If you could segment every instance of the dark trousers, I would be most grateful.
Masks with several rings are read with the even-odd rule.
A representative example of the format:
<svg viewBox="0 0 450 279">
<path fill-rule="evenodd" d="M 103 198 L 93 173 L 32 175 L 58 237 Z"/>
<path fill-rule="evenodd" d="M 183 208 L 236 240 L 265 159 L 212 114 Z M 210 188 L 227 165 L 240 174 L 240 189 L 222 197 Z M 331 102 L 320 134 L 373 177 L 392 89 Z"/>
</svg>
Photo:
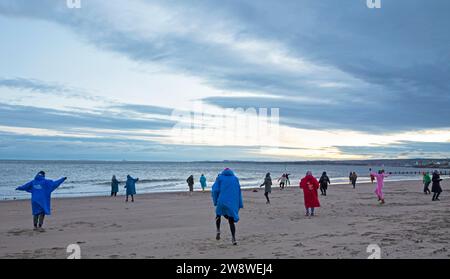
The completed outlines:
<svg viewBox="0 0 450 279">
<path fill-rule="evenodd" d="M 269 192 L 265 192 L 264 196 L 266 197 L 267 203 L 270 203 L 269 194 Z"/>
<path fill-rule="evenodd" d="M 428 183 L 424 183 L 424 192 L 425 194 L 429 194 L 432 192 L 429 190 L 429 186 L 431 182 L 426 182 Z"/>
<path fill-rule="evenodd" d="M 433 201 L 438 200 L 440 193 L 441 192 L 435 192 L 433 195 L 432 201 L 433 199 Z"/>
<path fill-rule="evenodd" d="M 43 213 L 39 213 L 41 214 L 33 215 L 33 223 L 35 228 L 37 228 L 39 225 L 39 228 L 42 227 L 42 226 L 44 222 L 45 214 Z"/>
<path fill-rule="evenodd" d="M 236 231 L 235 227 L 235 223 L 233 218 L 231 217 L 224 216 L 227 220 L 228 218 L 231 233 L 232 235 L 233 240 L 235 240 L 235 231 Z M 217 215 L 216 218 L 216 223 L 217 233 L 220 233 L 221 217 L 222 216 Z"/>
</svg>

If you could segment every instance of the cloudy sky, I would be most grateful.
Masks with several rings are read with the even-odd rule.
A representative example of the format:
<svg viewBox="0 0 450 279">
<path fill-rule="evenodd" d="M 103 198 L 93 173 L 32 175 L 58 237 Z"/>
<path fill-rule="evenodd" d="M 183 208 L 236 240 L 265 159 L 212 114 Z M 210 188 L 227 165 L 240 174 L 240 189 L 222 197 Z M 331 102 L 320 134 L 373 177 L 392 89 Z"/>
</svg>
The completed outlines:
<svg viewBox="0 0 450 279">
<path fill-rule="evenodd" d="M 382 9 L 367 9 L 366 0 L 303 0 L 281 1 L 225 0 L 221 1 L 179 0 L 81 0 L 81 9 L 68 9 L 65 0 L 0 0 L 0 159 L 195 160 L 288 160 L 450 157 L 450 0 L 382 0 Z M 264 118 L 264 107 L 268 112 Z"/>
</svg>

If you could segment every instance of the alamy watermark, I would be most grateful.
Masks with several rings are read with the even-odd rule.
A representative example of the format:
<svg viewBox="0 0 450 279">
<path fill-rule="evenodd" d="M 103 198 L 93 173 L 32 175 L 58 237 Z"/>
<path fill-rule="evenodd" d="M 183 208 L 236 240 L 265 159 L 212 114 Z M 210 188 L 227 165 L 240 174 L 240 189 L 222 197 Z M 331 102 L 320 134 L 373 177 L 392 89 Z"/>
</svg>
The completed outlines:
<svg viewBox="0 0 450 279">
<path fill-rule="evenodd" d="M 66 0 L 66 4 L 67 8 L 72 9 L 80 9 L 81 7 L 81 0 Z"/>
<path fill-rule="evenodd" d="M 238 146 L 243 146 L 279 148 L 280 133 L 279 129 L 280 123 L 280 112 L 279 108 L 258 108 L 251 107 L 247 108 L 229 108 L 218 111 L 205 111 L 201 108 L 194 109 L 189 111 L 183 110 L 174 110 L 170 119 L 176 123 L 171 130 L 171 137 L 176 143 L 192 145 Z"/>
<path fill-rule="evenodd" d="M 381 249 L 379 245 L 375 244 L 371 244 L 367 246 L 366 252 L 370 254 L 368 257 L 368 259 L 381 259 Z"/>
<path fill-rule="evenodd" d="M 380 9 L 381 7 L 381 0 L 367 0 L 366 3 L 367 7 L 370 9 Z"/>
<path fill-rule="evenodd" d="M 66 252 L 70 255 L 68 255 L 67 259 L 81 259 L 81 249 L 79 245 L 77 244 L 69 244 L 66 249 Z"/>
</svg>

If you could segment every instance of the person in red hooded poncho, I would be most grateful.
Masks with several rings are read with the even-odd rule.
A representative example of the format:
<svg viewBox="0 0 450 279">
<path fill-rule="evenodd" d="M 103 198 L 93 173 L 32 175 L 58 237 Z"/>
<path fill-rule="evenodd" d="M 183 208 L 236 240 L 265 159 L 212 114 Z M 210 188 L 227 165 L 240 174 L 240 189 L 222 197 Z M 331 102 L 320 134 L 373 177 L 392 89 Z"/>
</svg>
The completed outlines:
<svg viewBox="0 0 450 279">
<path fill-rule="evenodd" d="M 304 200 L 306 212 L 306 216 L 314 216 L 314 208 L 319 207 L 320 207 L 320 204 L 317 191 L 319 188 L 319 183 L 315 177 L 313 176 L 311 171 L 308 171 L 306 175 L 300 182 L 300 188 L 303 189 L 304 195 Z"/>
</svg>

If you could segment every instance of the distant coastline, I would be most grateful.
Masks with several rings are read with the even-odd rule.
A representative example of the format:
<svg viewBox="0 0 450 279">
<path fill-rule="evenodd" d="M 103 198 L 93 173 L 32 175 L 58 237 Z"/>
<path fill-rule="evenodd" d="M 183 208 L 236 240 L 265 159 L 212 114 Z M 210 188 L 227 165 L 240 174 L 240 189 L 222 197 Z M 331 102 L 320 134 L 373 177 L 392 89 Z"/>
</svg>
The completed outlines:
<svg viewBox="0 0 450 279">
<path fill-rule="evenodd" d="M 246 164 L 269 164 L 292 165 L 338 165 L 369 166 L 379 166 L 402 167 L 427 168 L 450 169 L 450 159 L 446 158 L 437 158 L 431 159 L 417 158 L 415 159 L 379 159 L 357 160 L 316 160 L 294 161 L 263 161 L 241 160 L 209 160 L 187 161 L 164 161 L 156 160 L 154 161 L 150 160 L 146 161 L 132 160 L 91 160 L 65 159 L 61 160 L 57 159 L 44 159 L 40 160 L 28 159 L 0 159 L 0 162 L 47 162 L 78 163 L 76 162 L 85 163 L 145 163 L 153 164 L 162 163 L 207 163 L 222 164 L 227 163 L 231 164 L 235 163 Z"/>
</svg>

